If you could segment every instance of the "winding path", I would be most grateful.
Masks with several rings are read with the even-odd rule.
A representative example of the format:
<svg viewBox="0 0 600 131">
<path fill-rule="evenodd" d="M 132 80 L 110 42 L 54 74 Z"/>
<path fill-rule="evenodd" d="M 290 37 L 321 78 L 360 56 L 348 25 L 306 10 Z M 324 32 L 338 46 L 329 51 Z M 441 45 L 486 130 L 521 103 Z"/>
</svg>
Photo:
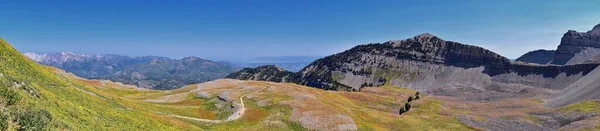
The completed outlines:
<svg viewBox="0 0 600 131">
<path fill-rule="evenodd" d="M 240 118 L 245 114 L 245 109 L 246 111 L 245 105 L 243 101 L 243 97 L 245 97 L 245 96 L 257 93 L 267 88 L 268 88 L 268 86 L 252 93 L 246 94 L 239 97 L 241 105 L 241 109 L 240 107 L 237 111 L 233 112 L 233 114 L 226 119 L 224 120 L 217 120 L 205 119 L 190 117 L 183 116 L 171 114 L 168 115 L 170 116 L 185 119 L 198 121 L 202 122 L 215 123 L 219 123 L 231 121 L 236 120 Z"/>
</svg>

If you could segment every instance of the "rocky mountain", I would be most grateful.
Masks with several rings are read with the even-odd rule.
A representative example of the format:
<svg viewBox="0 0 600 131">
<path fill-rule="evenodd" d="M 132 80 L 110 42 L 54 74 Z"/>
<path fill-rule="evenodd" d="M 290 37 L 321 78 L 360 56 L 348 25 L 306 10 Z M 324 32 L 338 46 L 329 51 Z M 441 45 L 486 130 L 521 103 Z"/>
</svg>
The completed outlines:
<svg viewBox="0 0 600 131">
<path fill-rule="evenodd" d="M 542 64 L 548 64 L 553 60 L 555 53 L 555 51 L 553 50 L 545 50 L 541 49 L 539 50 L 531 51 L 521 56 L 514 61 L 518 61 L 531 63 Z"/>
<path fill-rule="evenodd" d="M 178 60 L 162 57 L 152 56 L 136 57 L 132 57 L 120 55 L 90 55 L 67 52 L 59 53 L 37 54 L 33 53 L 24 53 L 24 55 L 37 62 L 43 64 L 60 68 L 84 78 L 105 79 L 135 85 L 139 87 L 153 89 L 174 89 L 179 88 L 185 85 L 213 80 L 221 78 L 238 69 L 224 64 L 223 64 L 195 57 L 189 57 Z"/>
<path fill-rule="evenodd" d="M 563 37 L 560 44 L 556 50 L 555 55 L 551 64 L 564 65 L 568 65 L 579 64 L 584 62 L 599 55 L 600 55 L 600 32 L 600 23 L 591 30 L 587 32 L 578 32 L 573 30 L 569 30 Z"/>
<path fill-rule="evenodd" d="M 502 56 L 483 48 L 444 40 L 430 34 L 423 34 L 404 40 L 395 40 L 382 43 L 375 43 L 357 46 L 346 51 L 319 59 L 313 62 L 301 71 L 296 73 L 297 78 L 287 77 L 286 81 L 323 89 L 342 90 L 358 90 L 366 86 L 377 86 L 390 85 L 415 89 L 438 95 L 454 95 L 448 92 L 486 92 L 482 99 L 492 99 L 511 94 L 505 91 L 497 92 L 497 90 L 514 89 L 514 92 L 542 88 L 553 90 L 562 90 L 573 84 L 597 68 L 598 64 L 583 64 L 562 66 L 554 65 L 537 65 L 519 62 L 513 62 Z M 235 73 L 227 77 L 238 79 L 250 79 L 247 77 L 236 76 Z M 246 73 L 238 73 L 247 76 L 253 76 Z"/>
<path fill-rule="evenodd" d="M 556 50 L 541 50 L 531 51 L 519 57 L 516 61 L 520 61 L 524 62 L 542 64 L 568 65 L 587 63 L 594 61 L 594 58 L 600 56 L 600 23 L 591 30 L 586 32 L 578 32 L 574 30 L 570 30 L 566 32 L 563 36 L 559 45 Z"/>
</svg>

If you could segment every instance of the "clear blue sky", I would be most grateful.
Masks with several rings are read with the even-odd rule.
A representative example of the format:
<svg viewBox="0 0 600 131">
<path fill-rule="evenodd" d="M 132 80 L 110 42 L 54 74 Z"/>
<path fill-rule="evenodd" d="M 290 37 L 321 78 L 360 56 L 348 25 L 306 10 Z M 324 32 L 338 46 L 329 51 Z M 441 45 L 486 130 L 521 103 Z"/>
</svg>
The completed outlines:
<svg viewBox="0 0 600 131">
<path fill-rule="evenodd" d="M 581 31 L 587 31 L 600 22 L 600 0 L 424 0 L 392 0 L 388 1 L 354 0 L 241 0 L 237 1 L 225 0 L 168 0 L 162 1 L 136 0 L 0 0 L 0 36 L 23 52 L 35 52 L 39 53 L 67 51 L 92 54 L 122 54 L 135 56 L 150 55 L 165 56 L 175 58 L 194 56 L 217 60 L 230 60 L 264 56 L 327 55 L 343 51 L 355 45 L 408 38 L 421 33 L 430 32 L 444 39 L 484 47 L 510 58 L 515 58 L 528 51 L 536 49 L 555 49 L 563 33 L 570 29 Z"/>
</svg>

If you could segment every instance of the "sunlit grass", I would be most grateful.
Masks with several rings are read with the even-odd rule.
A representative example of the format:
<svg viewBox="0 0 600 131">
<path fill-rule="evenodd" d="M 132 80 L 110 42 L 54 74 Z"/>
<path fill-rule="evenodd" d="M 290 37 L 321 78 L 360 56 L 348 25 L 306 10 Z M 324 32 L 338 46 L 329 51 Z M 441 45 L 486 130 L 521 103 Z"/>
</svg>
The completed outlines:
<svg viewBox="0 0 600 131">
<path fill-rule="evenodd" d="M 586 101 L 582 102 L 576 103 L 562 107 L 559 108 L 559 110 L 566 111 L 572 111 L 589 112 L 600 112 L 600 102 L 598 101 Z"/>
</svg>

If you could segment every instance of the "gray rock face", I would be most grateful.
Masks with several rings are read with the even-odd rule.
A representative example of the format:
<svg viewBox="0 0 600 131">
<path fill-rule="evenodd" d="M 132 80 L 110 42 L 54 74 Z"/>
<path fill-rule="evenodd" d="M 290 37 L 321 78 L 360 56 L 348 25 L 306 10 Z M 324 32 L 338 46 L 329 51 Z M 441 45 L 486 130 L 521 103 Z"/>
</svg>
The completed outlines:
<svg viewBox="0 0 600 131">
<path fill-rule="evenodd" d="M 526 62 L 530 63 L 543 64 L 547 64 L 551 62 L 554 57 L 555 53 L 555 51 L 553 50 L 544 50 L 540 49 L 540 50 L 531 51 L 523 55 L 516 59 L 516 61 Z"/>
<path fill-rule="evenodd" d="M 593 29 L 587 32 L 578 32 L 573 30 L 569 30 L 568 32 L 564 34 L 560 44 L 555 52 L 555 56 L 551 64 L 564 65 L 580 64 L 600 54 L 600 26 L 596 25 Z"/>
<path fill-rule="evenodd" d="M 407 86 L 429 88 L 434 82 L 434 80 L 444 74 L 452 74 L 455 67 L 464 69 L 469 68 L 478 68 L 483 66 L 493 68 L 500 68 L 508 66 L 510 62 L 508 59 L 488 50 L 476 46 L 466 45 L 450 41 L 445 41 L 437 37 L 430 34 L 422 34 L 409 39 L 391 41 L 358 46 L 343 52 L 317 60 L 305 68 L 300 72 L 302 77 L 302 84 L 319 88 L 334 89 L 349 87 L 356 89 L 366 86 L 379 86 L 385 83 L 392 83 L 398 86 Z M 447 66 L 453 68 L 445 70 Z M 490 70 L 482 70 L 480 72 L 486 72 Z"/>
<path fill-rule="evenodd" d="M 585 60 L 587 61 L 583 63 L 588 64 L 600 63 L 600 55 L 599 55 L 591 59 L 587 60 Z"/>
<path fill-rule="evenodd" d="M 533 65 L 517 63 L 512 63 L 506 58 L 483 48 L 444 40 L 430 34 L 422 34 L 409 39 L 392 41 L 357 46 L 344 52 L 316 60 L 301 71 L 296 73 L 296 77 L 290 77 L 290 72 L 285 72 L 286 81 L 323 89 L 342 90 L 358 90 L 365 86 L 380 86 L 386 84 L 426 91 L 441 88 L 465 87 L 480 89 L 493 85 L 498 86 L 514 84 L 552 89 L 562 89 L 581 78 L 599 65 L 595 64 L 573 65 L 567 66 L 545 65 Z M 254 74 L 250 71 L 234 74 L 227 78 L 249 79 L 244 76 L 252 76 L 253 80 L 267 80 L 265 79 L 253 79 L 258 76 L 262 78 L 275 79 L 270 76 L 262 76 L 267 73 Z"/>
<path fill-rule="evenodd" d="M 553 107 L 557 107 L 566 105 L 586 100 L 596 99 L 600 99 L 600 68 L 595 68 L 592 72 L 573 83 L 569 85 L 565 88 L 557 93 L 557 96 L 551 98 L 546 104 L 547 105 Z"/>
<path fill-rule="evenodd" d="M 600 35 L 600 24 L 597 25 L 590 31 L 587 33 L 594 35 Z"/>
</svg>

